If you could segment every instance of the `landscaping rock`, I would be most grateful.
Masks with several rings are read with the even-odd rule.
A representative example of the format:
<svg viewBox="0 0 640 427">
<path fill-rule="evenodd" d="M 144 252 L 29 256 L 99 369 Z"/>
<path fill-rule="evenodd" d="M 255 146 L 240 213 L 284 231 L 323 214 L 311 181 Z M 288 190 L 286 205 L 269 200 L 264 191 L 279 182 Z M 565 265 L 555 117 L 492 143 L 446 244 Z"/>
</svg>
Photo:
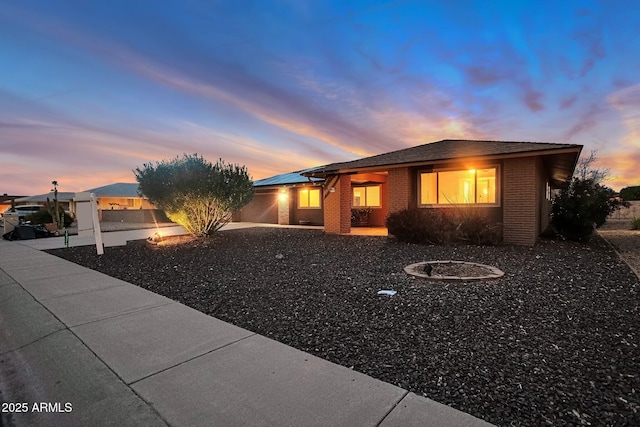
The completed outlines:
<svg viewBox="0 0 640 427">
<path fill-rule="evenodd" d="M 448 405 L 498 425 L 640 425 L 640 281 L 598 235 L 587 244 L 544 240 L 534 247 L 424 246 L 400 243 L 388 237 L 332 236 L 316 230 L 257 228 L 219 232 L 213 238 L 150 250 L 143 243 L 105 249 L 100 258 L 91 247 L 56 250 L 51 253 L 138 285 L 226 321 Z M 463 283 L 416 279 L 403 273 L 404 266 L 426 260 L 461 260 L 494 266 L 506 272 L 502 279 Z M 376 296 L 379 289 L 392 289 L 398 292 L 391 299 Z M 274 264 L 274 253 L 284 256 Z"/>
</svg>

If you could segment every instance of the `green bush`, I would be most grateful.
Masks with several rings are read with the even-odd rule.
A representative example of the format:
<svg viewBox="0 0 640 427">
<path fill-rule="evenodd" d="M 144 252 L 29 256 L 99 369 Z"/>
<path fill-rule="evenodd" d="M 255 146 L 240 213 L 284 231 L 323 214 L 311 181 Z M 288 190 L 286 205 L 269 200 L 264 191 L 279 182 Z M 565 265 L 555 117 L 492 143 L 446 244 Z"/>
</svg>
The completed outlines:
<svg viewBox="0 0 640 427">
<path fill-rule="evenodd" d="M 625 200 L 627 201 L 631 201 L 640 200 L 640 186 L 630 186 L 622 189 L 621 189 L 620 193 L 620 197 Z"/>
<path fill-rule="evenodd" d="M 631 229 L 634 230 L 640 230 L 640 217 L 633 217 L 631 220 Z"/>
<path fill-rule="evenodd" d="M 390 234 L 396 237 L 399 241 L 424 244 L 442 244 L 454 242 L 463 242 L 478 245 L 496 245 L 502 241 L 502 229 L 500 224 L 494 224 L 479 212 L 469 209 L 457 209 L 453 208 L 445 209 L 430 209 L 410 208 L 390 214 L 386 220 L 386 225 Z"/>
<path fill-rule="evenodd" d="M 181 225 L 192 235 L 201 236 L 210 235 L 232 220 L 232 215 L 252 200 L 254 193 L 252 181 L 245 166 L 226 164 L 221 158 L 214 164 L 205 160 L 202 156 L 184 154 L 182 158 L 178 157 L 160 162 L 144 164 L 142 168 L 135 168 L 134 173 L 139 184 L 139 191 L 153 203 L 163 209 L 170 220 Z"/>
<path fill-rule="evenodd" d="M 42 209 L 38 211 L 25 217 L 25 221 L 29 221 L 33 224 L 39 224 L 54 223 L 53 218 L 51 214 L 46 209 Z M 64 227 L 69 227 L 73 221 L 73 217 L 68 213 L 64 211 Z"/>
<path fill-rule="evenodd" d="M 387 217 L 385 222 L 389 233 L 396 237 L 400 241 L 411 243 L 430 244 L 443 244 L 451 241 L 456 231 L 456 225 L 450 216 L 445 215 L 443 211 L 432 209 L 425 209 L 412 208 L 392 213 Z"/>
<path fill-rule="evenodd" d="M 458 221 L 459 239 L 475 245 L 499 245 L 502 241 L 502 224 L 498 223 L 493 223 L 485 216 L 474 210 L 462 208 L 458 214 Z"/>
<path fill-rule="evenodd" d="M 582 241 L 589 240 L 595 229 L 605 223 L 608 216 L 615 211 L 630 204 L 614 196 L 614 191 L 608 187 L 600 185 L 591 179 L 574 178 L 563 186 L 558 195 L 552 200 L 552 223 L 558 233 L 569 240 Z"/>
</svg>

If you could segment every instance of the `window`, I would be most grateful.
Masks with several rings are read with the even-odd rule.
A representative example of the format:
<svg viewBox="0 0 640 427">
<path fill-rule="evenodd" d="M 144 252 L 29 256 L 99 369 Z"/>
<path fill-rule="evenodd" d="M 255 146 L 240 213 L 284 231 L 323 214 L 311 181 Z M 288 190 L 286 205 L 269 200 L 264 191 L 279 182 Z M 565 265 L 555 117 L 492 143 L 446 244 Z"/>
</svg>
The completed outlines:
<svg viewBox="0 0 640 427">
<path fill-rule="evenodd" d="M 352 207 L 381 207 L 380 185 L 373 186 L 353 187 L 352 192 Z"/>
<path fill-rule="evenodd" d="M 496 168 L 487 168 L 483 169 L 477 169 L 444 171 L 424 173 L 420 173 L 420 205 L 428 205 L 469 204 L 495 204 L 497 199 L 496 196 Z"/>
<path fill-rule="evenodd" d="M 298 191 L 298 208 L 320 208 L 320 189 L 316 188 L 303 188 Z"/>
</svg>

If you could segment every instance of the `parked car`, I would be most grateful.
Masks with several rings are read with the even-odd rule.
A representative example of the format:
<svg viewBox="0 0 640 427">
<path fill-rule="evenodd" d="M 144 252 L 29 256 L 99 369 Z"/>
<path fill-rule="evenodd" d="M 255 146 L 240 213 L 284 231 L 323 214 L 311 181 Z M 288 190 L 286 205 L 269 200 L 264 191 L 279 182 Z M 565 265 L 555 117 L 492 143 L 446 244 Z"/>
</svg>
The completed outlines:
<svg viewBox="0 0 640 427">
<path fill-rule="evenodd" d="M 29 215 L 30 215 L 44 208 L 43 206 L 37 205 L 22 205 L 20 206 L 15 206 L 15 213 L 17 213 L 20 219 L 22 219 Z M 13 208 L 9 208 L 3 212 L 2 217 L 6 213 L 11 213 Z"/>
</svg>

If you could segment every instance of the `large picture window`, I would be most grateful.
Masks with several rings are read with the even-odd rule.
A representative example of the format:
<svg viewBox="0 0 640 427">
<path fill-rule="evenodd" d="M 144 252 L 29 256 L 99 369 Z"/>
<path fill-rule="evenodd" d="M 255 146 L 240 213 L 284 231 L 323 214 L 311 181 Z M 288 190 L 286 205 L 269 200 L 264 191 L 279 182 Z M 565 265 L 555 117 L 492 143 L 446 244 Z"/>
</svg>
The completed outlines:
<svg viewBox="0 0 640 427">
<path fill-rule="evenodd" d="M 376 185 L 374 186 L 369 186 L 353 187 L 352 192 L 352 207 L 381 207 L 380 185 Z"/>
<path fill-rule="evenodd" d="M 426 205 L 472 204 L 495 204 L 497 199 L 496 190 L 496 168 L 486 168 L 484 169 L 454 170 L 423 173 L 420 174 L 420 205 Z"/>
<path fill-rule="evenodd" d="M 298 191 L 298 208 L 320 208 L 320 189 L 316 188 L 303 188 Z"/>
</svg>

